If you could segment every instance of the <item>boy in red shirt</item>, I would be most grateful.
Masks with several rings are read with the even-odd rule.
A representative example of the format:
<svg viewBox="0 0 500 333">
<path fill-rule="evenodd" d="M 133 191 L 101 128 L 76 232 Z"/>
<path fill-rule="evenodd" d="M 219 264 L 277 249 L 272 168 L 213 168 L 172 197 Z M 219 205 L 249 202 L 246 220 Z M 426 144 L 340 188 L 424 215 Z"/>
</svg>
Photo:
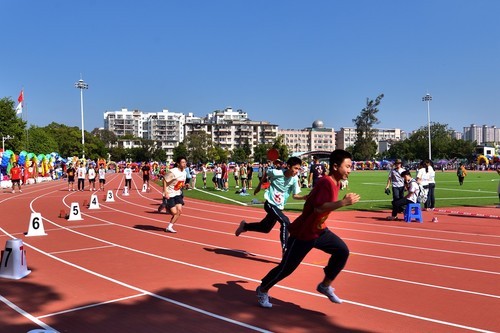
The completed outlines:
<svg viewBox="0 0 500 333">
<path fill-rule="evenodd" d="M 10 170 L 10 177 L 12 184 L 12 193 L 15 193 L 15 185 L 17 184 L 20 193 L 21 191 L 22 193 L 21 187 L 21 183 L 20 185 L 21 179 L 21 174 L 22 172 L 20 167 L 19 169 L 17 162 L 14 162 L 12 167 Z"/>
<path fill-rule="evenodd" d="M 331 302 L 342 303 L 341 299 L 334 294 L 334 290 L 330 285 L 346 264 L 349 254 L 349 249 L 342 239 L 336 235 L 326 227 L 325 222 L 331 211 L 346 206 L 354 204 L 359 201 L 360 195 L 353 193 L 346 194 L 343 199 L 338 200 L 338 194 L 341 184 L 341 180 L 347 180 L 352 168 L 351 153 L 338 149 L 331 153 L 329 160 L 330 169 L 328 176 L 321 177 L 310 193 L 301 214 L 289 227 L 290 236 L 281 263 L 273 269 L 262 279 L 262 284 L 256 289 L 259 305 L 268 309 L 273 306 L 269 301 L 268 291 L 277 283 L 292 273 L 299 265 L 313 247 L 332 255 L 324 269 L 325 277 L 317 286 L 317 291 L 328 297 Z"/>
</svg>

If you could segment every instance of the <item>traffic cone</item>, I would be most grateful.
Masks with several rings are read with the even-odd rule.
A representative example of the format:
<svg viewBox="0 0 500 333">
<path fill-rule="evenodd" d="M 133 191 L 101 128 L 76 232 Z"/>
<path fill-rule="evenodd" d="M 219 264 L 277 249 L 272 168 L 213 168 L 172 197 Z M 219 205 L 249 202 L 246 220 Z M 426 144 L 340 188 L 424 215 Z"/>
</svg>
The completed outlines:
<svg viewBox="0 0 500 333">
<path fill-rule="evenodd" d="M 5 250 L 1 252 L 0 277 L 12 279 L 20 279 L 31 273 L 31 271 L 27 269 L 26 255 L 26 251 L 24 250 L 23 243 L 21 239 L 11 239 L 6 242 Z"/>
</svg>

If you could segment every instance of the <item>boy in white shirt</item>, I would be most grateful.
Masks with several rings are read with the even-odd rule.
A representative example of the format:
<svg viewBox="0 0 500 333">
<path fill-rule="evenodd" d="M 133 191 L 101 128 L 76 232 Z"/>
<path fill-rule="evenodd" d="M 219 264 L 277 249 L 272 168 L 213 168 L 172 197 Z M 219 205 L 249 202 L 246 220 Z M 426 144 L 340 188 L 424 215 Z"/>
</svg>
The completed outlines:
<svg viewBox="0 0 500 333">
<path fill-rule="evenodd" d="M 131 164 L 127 163 L 126 167 L 123 172 L 125 176 L 125 187 L 129 188 L 127 189 L 130 190 L 131 188 L 132 170 L 130 167 L 130 165 Z"/>
</svg>

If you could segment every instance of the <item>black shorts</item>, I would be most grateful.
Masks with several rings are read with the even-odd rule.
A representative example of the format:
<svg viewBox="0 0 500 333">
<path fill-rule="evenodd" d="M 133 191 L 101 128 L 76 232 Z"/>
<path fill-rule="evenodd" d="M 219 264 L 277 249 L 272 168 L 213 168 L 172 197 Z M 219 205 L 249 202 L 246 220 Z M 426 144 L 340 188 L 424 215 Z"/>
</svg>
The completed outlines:
<svg viewBox="0 0 500 333">
<path fill-rule="evenodd" d="M 143 176 L 143 182 L 144 182 L 148 181 L 148 183 L 150 179 L 149 175 L 147 176 Z"/>
<path fill-rule="evenodd" d="M 95 178 L 91 179 L 89 179 L 89 183 L 94 183 L 95 185 Z"/>
<path fill-rule="evenodd" d="M 105 184 L 106 180 L 104 179 L 99 179 L 99 183 L 101 184 Z"/>
<path fill-rule="evenodd" d="M 20 184 L 20 179 L 15 179 L 17 180 L 11 180 L 12 184 Z"/>
<path fill-rule="evenodd" d="M 68 183 L 74 183 L 74 176 L 68 176 Z"/>
<path fill-rule="evenodd" d="M 181 195 L 177 195 L 179 196 L 171 197 L 169 199 L 163 198 L 163 204 L 170 209 L 171 208 L 175 207 L 177 204 L 184 205 L 183 196 Z"/>
</svg>

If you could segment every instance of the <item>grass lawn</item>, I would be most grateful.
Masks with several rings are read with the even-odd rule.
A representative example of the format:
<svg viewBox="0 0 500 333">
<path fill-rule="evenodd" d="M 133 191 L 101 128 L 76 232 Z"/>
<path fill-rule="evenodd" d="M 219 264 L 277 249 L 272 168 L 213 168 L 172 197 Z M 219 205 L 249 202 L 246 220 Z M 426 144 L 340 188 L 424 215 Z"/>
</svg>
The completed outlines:
<svg viewBox="0 0 500 333">
<path fill-rule="evenodd" d="M 436 207 L 471 206 L 491 206 L 499 203 L 497 188 L 500 178 L 496 172 L 468 171 L 463 186 L 460 186 L 455 172 L 442 172 L 436 171 L 436 187 L 435 191 L 436 201 Z M 348 189 L 341 191 L 341 196 L 343 193 L 354 192 L 360 194 L 361 198 L 360 202 L 353 206 L 341 208 L 345 210 L 386 210 L 391 208 L 392 195 L 386 195 L 384 191 L 389 171 L 355 171 L 350 174 Z M 185 197 L 238 205 L 251 205 L 253 199 L 264 201 L 264 190 L 254 196 L 252 190 L 247 190 L 250 195 L 242 196 L 236 193 L 234 177 L 231 172 L 229 179 L 229 192 L 216 191 L 211 180 L 212 174 L 207 174 L 207 189 L 203 189 L 201 175 L 197 176 L 196 190 L 184 191 Z M 298 201 L 290 198 L 286 206 L 286 210 L 302 210 L 304 201 Z M 254 175 L 253 188 L 259 183 Z M 303 188 L 303 193 L 308 193 L 310 189 Z M 412 170 L 412 175 L 415 176 L 416 172 Z"/>
</svg>

